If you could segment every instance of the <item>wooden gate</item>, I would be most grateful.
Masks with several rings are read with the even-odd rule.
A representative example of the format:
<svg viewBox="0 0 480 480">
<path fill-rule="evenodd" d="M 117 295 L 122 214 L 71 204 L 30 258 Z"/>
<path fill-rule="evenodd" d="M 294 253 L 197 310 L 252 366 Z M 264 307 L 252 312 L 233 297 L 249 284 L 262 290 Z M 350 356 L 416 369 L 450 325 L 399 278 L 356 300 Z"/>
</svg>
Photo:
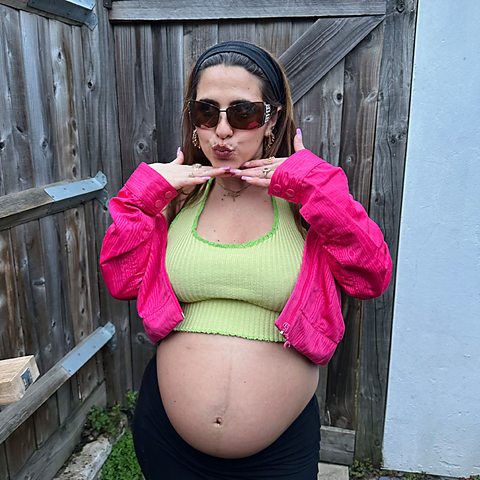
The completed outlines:
<svg viewBox="0 0 480 480">
<path fill-rule="evenodd" d="M 235 2 L 212 0 L 201 5 L 187 0 L 160 0 L 142 1 L 124 0 L 113 3 L 109 21 L 114 22 L 116 74 L 123 181 L 141 161 L 171 161 L 180 142 L 180 120 L 185 77 L 200 53 L 216 42 L 234 39 L 254 42 L 275 54 L 285 66 L 291 83 L 298 125 L 302 128 L 305 146 L 332 163 L 342 167 L 348 175 L 351 192 L 367 209 L 383 230 L 394 257 L 396 252 L 407 125 L 416 0 L 339 0 L 280 2 L 275 5 L 266 0 Z M 380 463 L 392 313 L 393 282 L 386 294 L 379 299 L 362 303 L 350 298 L 344 298 L 343 311 L 346 322 L 346 335 L 328 368 L 323 369 L 317 392 L 322 406 L 322 460 L 351 464 L 354 455 Z M 143 369 L 152 352 L 138 317 L 131 315 L 133 377 L 138 387 Z"/>
</svg>

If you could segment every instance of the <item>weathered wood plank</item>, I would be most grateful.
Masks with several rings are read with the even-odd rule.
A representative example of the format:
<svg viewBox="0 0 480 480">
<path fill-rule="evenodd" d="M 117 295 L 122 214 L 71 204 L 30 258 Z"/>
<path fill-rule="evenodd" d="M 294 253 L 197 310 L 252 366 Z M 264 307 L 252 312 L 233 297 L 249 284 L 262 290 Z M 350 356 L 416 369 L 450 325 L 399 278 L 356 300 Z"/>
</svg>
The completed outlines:
<svg viewBox="0 0 480 480">
<path fill-rule="evenodd" d="M 107 11 L 98 3 L 94 10 L 98 20 L 98 27 L 92 31 L 82 28 L 83 60 L 84 70 L 83 79 L 84 85 L 86 124 L 96 128 L 89 128 L 86 137 L 87 156 L 83 161 L 90 169 L 91 175 L 99 170 L 105 173 L 108 182 L 107 187 L 111 196 L 121 188 L 122 178 L 118 116 L 118 103 L 116 82 L 111 80 L 115 78 L 114 35 L 113 29 L 108 20 Z M 116 327 L 115 348 L 106 347 L 102 351 L 103 364 L 106 375 L 107 400 L 111 404 L 123 401 L 125 391 L 132 388 L 131 347 L 128 304 L 114 299 L 109 295 L 98 271 L 98 262 L 96 262 L 95 269 L 91 269 L 92 274 L 96 274 L 98 282 L 94 289 L 99 296 L 98 305 L 93 301 L 94 316 L 96 322 L 100 322 L 100 316 L 106 321 L 112 322 Z M 86 216 L 89 227 L 87 234 L 94 237 L 96 254 L 94 259 L 98 259 L 101 244 L 110 220 L 108 211 L 95 201 L 90 207 L 86 206 Z"/>
<path fill-rule="evenodd" d="M 35 450 L 36 445 L 33 425 L 33 421 L 29 420 L 24 423 L 5 440 L 5 448 L 7 459 L 10 476 L 14 478 Z"/>
<path fill-rule="evenodd" d="M 66 421 L 32 456 L 29 460 L 17 474 L 11 480 L 41 480 L 54 478 L 56 473 L 70 456 L 75 447 L 79 443 L 83 426 L 90 409 L 94 406 L 106 406 L 106 391 L 105 384 L 101 383 L 84 402 L 79 405 L 71 414 Z"/>
<path fill-rule="evenodd" d="M 218 41 L 218 24 L 213 22 L 203 22 L 199 23 L 193 23 L 185 24 L 183 30 L 184 40 L 183 38 L 184 50 L 184 74 L 186 79 L 194 65 L 198 57 L 209 47 L 217 43 Z"/>
<path fill-rule="evenodd" d="M 51 69 L 47 68 L 46 63 L 47 52 L 44 46 L 48 43 L 46 26 L 48 21 L 42 17 L 35 16 L 24 12 L 20 12 L 20 26 L 22 34 L 22 53 L 21 57 L 25 74 L 25 83 L 27 87 L 26 96 L 26 110 L 29 128 L 28 132 L 32 158 L 33 170 L 33 186 L 40 186 L 52 183 L 50 172 L 50 167 L 52 163 L 51 130 L 49 103 L 53 82 L 51 76 Z"/>
<path fill-rule="evenodd" d="M 7 460 L 6 459 L 5 444 L 1 444 L 0 447 L 0 478 L 4 479 L 5 480 L 10 480 L 10 476 L 8 470 Z"/>
<path fill-rule="evenodd" d="M 62 180 L 75 180 L 81 177 L 80 160 L 78 156 L 79 148 L 79 142 L 77 108 L 75 104 L 74 73 L 72 54 L 72 38 L 71 27 L 55 22 L 49 22 L 50 44 L 50 58 L 53 75 L 53 104 L 55 119 L 55 135 L 56 139 L 54 152 L 57 163 L 58 176 Z"/>
<path fill-rule="evenodd" d="M 59 16 L 51 13 L 36 9 L 28 5 L 28 0 L 1 0 L 0 3 L 1 4 L 5 5 L 28 12 L 32 14 L 39 15 L 57 20 L 73 25 L 81 25 L 81 24 L 72 20 L 68 18 Z"/>
<path fill-rule="evenodd" d="M 383 15 L 385 11 L 385 0 L 308 0 L 278 3 L 273 6 L 270 0 L 245 0 L 241 3 L 228 1 L 216 0 L 210 1 L 207 8 L 204 2 L 185 0 L 130 0 L 113 2 L 110 17 L 110 21 L 147 21 L 178 20 L 237 19 L 251 18 L 256 19 L 260 18 L 317 17 L 375 15 Z"/>
<path fill-rule="evenodd" d="M 405 160 L 412 72 L 417 0 L 407 0 L 400 5 L 395 0 L 388 0 L 388 13 L 385 23 L 385 36 L 380 74 L 380 86 L 376 128 L 375 132 L 376 142 L 374 155 L 372 192 L 369 203 L 371 216 L 380 226 L 384 232 L 395 264 L 396 264 Z M 381 465 L 391 333 L 392 324 L 395 268 L 390 287 L 381 298 L 364 303 L 364 321 L 362 325 L 361 338 L 358 407 L 357 438 L 355 456 L 360 459 L 370 459 L 377 465 Z"/>
<path fill-rule="evenodd" d="M 319 379 L 315 393 L 319 406 L 320 417 L 321 425 L 324 426 L 329 425 L 329 419 L 325 416 L 326 408 L 326 396 L 327 388 L 328 370 L 328 366 L 319 366 Z"/>
<path fill-rule="evenodd" d="M 221 42 L 231 40 L 237 40 L 253 42 L 255 41 L 256 34 L 255 22 L 251 21 L 245 21 L 237 21 L 233 23 L 226 23 L 220 22 L 218 28 L 218 41 Z"/>
<path fill-rule="evenodd" d="M 0 57 L 0 73 L 3 69 L 5 79 L 3 101 L 0 110 L 2 110 L 0 124 L 5 131 L 0 134 L 6 146 L 1 151 L 9 157 L 0 157 L 5 193 L 15 192 L 33 186 L 33 169 L 30 144 L 28 136 L 29 126 L 26 108 L 27 101 L 26 97 L 27 87 L 23 62 L 19 61 L 22 57 L 22 38 L 19 12 L 10 8 L 0 7 L 0 42 L 3 47 Z M 10 232 L 12 257 L 15 276 L 16 301 L 14 305 L 15 315 L 6 321 L 20 333 L 20 339 L 11 337 L 7 340 L 15 344 L 21 339 L 21 352 L 15 352 L 14 356 L 33 354 L 39 359 L 38 333 L 29 322 L 31 307 L 40 297 L 33 299 L 30 278 L 30 268 L 28 255 L 24 254 L 28 248 L 28 242 L 38 235 L 38 225 L 30 225 Z M 36 449 L 33 418 L 22 424 L 22 429 L 10 438 L 6 444 L 7 460 L 11 476 L 17 471 Z"/>
<path fill-rule="evenodd" d="M 341 148 L 340 149 L 340 165 L 346 173 L 349 180 L 350 191 L 355 198 L 368 208 L 368 201 L 370 193 L 373 156 L 375 138 L 374 134 L 376 119 L 379 73 L 383 40 L 383 23 L 368 35 L 345 59 L 345 74 Z M 360 301 L 344 296 L 343 311 L 346 328 L 344 340 L 339 347 L 329 367 L 331 381 L 328 386 L 329 412 L 332 424 L 339 427 L 353 429 L 356 423 L 356 406 L 358 351 L 362 310 Z"/>
<path fill-rule="evenodd" d="M 158 162 L 169 162 L 175 158 L 177 148 L 181 143 L 181 125 L 184 85 L 183 62 L 183 30 L 181 25 L 152 25 L 153 45 L 155 45 L 156 53 L 153 58 L 153 68 L 155 87 L 155 93 L 154 97 L 155 107 L 156 125 L 161 125 L 161 128 L 157 128 L 157 134 Z"/>
<path fill-rule="evenodd" d="M 269 20 L 260 20 L 256 22 L 256 33 L 255 44 L 265 49 L 273 54 L 277 59 L 288 49 L 292 42 L 292 22 L 288 20 L 274 19 L 273 21 Z"/>
<path fill-rule="evenodd" d="M 32 416 L 35 426 L 36 443 L 37 449 L 41 447 L 59 427 L 59 421 L 57 399 L 56 395 L 52 395 L 46 402 L 37 409 Z"/>
<path fill-rule="evenodd" d="M 24 63 L 28 62 L 27 75 L 29 86 L 28 97 L 31 140 L 35 182 L 37 186 L 45 185 L 61 179 L 56 165 L 54 148 L 56 143 L 55 130 L 56 119 L 54 81 L 51 57 L 51 46 L 49 20 L 44 17 L 21 13 L 24 33 Z M 44 348 L 49 348 L 50 358 L 45 359 L 45 368 L 51 368 L 70 348 L 65 341 L 68 334 L 64 329 L 65 308 L 62 294 L 64 287 L 63 247 L 60 236 L 59 217 L 64 215 L 54 215 L 52 210 L 49 217 L 39 218 L 43 250 L 44 272 L 47 300 L 49 308 L 48 325 L 44 329 L 43 335 L 48 336 L 49 341 Z M 58 411 L 57 415 L 60 425 L 71 410 L 72 396 L 70 384 L 68 382 L 58 390 L 56 395 Z M 42 432 L 36 432 L 40 437 L 44 440 Z M 48 418 L 53 418 L 53 414 Z"/>
<path fill-rule="evenodd" d="M 332 427 L 325 427 L 321 426 L 321 433 L 320 461 L 324 462 L 347 465 L 351 465 L 353 462 L 355 439 L 355 432 L 356 431 Z"/>
<path fill-rule="evenodd" d="M 0 358 L 7 358 L 23 356 L 25 353 L 23 335 L 23 329 L 19 317 L 19 312 L 17 306 L 17 291 L 14 265 L 11 242 L 10 232 L 0 232 L 0 319 Z"/>
<path fill-rule="evenodd" d="M 72 28 L 59 22 L 49 22 L 49 58 L 51 65 L 53 77 L 53 95 L 52 99 L 54 138 L 55 175 L 62 180 L 77 180 L 81 174 L 79 151 L 78 112 L 75 103 L 74 65 L 72 43 Z M 67 247 L 69 232 L 76 230 L 75 220 L 71 212 L 58 216 L 61 241 L 64 246 L 61 259 L 62 264 L 63 304 L 63 326 L 65 334 L 65 346 L 69 352 L 75 344 L 75 324 L 74 317 L 70 313 L 71 308 L 77 308 L 78 305 L 73 304 L 70 298 L 76 294 L 71 288 L 72 281 L 69 276 L 71 272 Z M 73 390 L 71 398 L 73 406 L 81 401 L 82 386 L 76 381 L 70 383 Z"/>
<path fill-rule="evenodd" d="M 150 25 L 143 25 L 135 27 L 122 25 L 115 28 L 116 74 L 118 97 L 121 154 L 122 162 L 123 182 L 125 182 L 138 164 L 144 161 L 148 163 L 157 161 L 158 157 L 157 153 L 155 107 L 154 101 L 155 95 L 154 86 L 152 34 Z"/>
<path fill-rule="evenodd" d="M 34 188 L 5 195 L 0 197 L 0 230 L 4 230 L 34 220 L 63 211 L 89 201 L 98 196 L 100 192 L 89 192 L 76 197 L 55 201 L 45 192 L 44 188 L 61 185 L 65 185 L 64 181 L 42 187 Z"/>
<path fill-rule="evenodd" d="M 333 165 L 339 165 L 343 101 L 344 59 L 337 63 L 320 81 L 317 85 L 304 95 L 295 105 L 299 126 L 302 130 L 305 146 Z"/>
<path fill-rule="evenodd" d="M 90 286 L 88 281 L 89 277 L 88 246 L 86 240 L 86 229 L 84 208 L 74 208 L 64 213 L 66 229 L 65 233 L 66 261 L 68 276 L 67 290 L 68 294 L 67 314 L 71 319 L 73 330 L 73 341 L 76 346 L 85 339 L 93 330 L 91 298 L 89 291 Z M 89 361 L 76 376 L 79 388 L 79 400 L 83 401 L 88 396 L 98 383 L 98 374 L 95 361 Z"/>
<path fill-rule="evenodd" d="M 292 95 L 294 103 L 313 87 L 322 77 L 364 38 L 382 21 L 383 17 L 368 16 L 370 17 L 328 19 L 323 18 L 316 21 L 280 58 L 286 69 L 292 88 Z"/>
</svg>

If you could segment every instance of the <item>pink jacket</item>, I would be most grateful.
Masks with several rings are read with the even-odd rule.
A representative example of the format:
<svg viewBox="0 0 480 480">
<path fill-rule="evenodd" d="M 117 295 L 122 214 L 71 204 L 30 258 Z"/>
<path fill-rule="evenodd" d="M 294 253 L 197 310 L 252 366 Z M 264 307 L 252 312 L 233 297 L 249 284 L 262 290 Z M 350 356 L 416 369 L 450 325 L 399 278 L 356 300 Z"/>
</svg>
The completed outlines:
<svg viewBox="0 0 480 480">
<path fill-rule="evenodd" d="M 362 206 L 349 194 L 347 180 L 342 169 L 329 164 L 305 149 L 293 154 L 275 170 L 268 193 L 302 205 L 300 212 L 310 226 L 306 238 L 303 258 L 298 280 L 288 301 L 275 323 L 285 338 L 285 346 L 291 346 L 317 364 L 327 364 L 344 334 L 344 324 L 341 310 L 340 287 L 350 296 L 365 299 L 381 295 L 388 286 L 392 269 L 391 257 L 379 227 L 370 219 Z M 113 221 L 106 234 L 101 250 L 100 263 L 106 286 L 114 297 L 126 300 L 137 298 L 137 308 L 149 338 L 154 342 L 165 337 L 183 318 L 183 313 L 169 281 L 164 264 L 168 227 L 167 222 L 161 211 L 178 193 L 164 178 L 145 164 L 140 164 L 116 197 L 111 199 L 109 206 Z"/>
</svg>

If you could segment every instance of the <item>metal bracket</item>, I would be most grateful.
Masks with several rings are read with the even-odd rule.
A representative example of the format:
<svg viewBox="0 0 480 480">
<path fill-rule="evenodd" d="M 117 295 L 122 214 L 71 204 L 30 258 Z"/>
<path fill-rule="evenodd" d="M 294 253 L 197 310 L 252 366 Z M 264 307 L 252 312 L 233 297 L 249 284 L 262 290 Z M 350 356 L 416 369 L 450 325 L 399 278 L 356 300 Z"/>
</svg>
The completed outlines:
<svg viewBox="0 0 480 480">
<path fill-rule="evenodd" d="M 110 321 L 103 327 L 99 328 L 94 332 L 82 343 L 80 347 L 71 352 L 64 357 L 61 365 L 71 376 L 75 373 L 93 357 L 115 334 L 115 327 Z"/>
<path fill-rule="evenodd" d="M 92 31 L 97 26 L 98 20 L 93 10 L 97 0 L 28 0 L 27 6 L 40 10 L 87 25 Z"/>
<path fill-rule="evenodd" d="M 84 199 L 97 198 L 106 209 L 108 196 L 105 188 L 107 181 L 105 174 L 99 170 L 95 177 L 51 186 L 44 188 L 44 191 L 56 202 L 67 200 L 80 197 L 87 197 Z"/>
</svg>

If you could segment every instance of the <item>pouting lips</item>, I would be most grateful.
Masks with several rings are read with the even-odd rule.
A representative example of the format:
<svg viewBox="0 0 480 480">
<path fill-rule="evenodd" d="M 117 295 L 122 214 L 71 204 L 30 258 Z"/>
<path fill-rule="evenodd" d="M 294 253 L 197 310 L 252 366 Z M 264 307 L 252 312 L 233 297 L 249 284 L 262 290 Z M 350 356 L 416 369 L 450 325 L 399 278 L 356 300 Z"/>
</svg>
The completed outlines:
<svg viewBox="0 0 480 480">
<path fill-rule="evenodd" d="M 227 146 L 215 145 L 217 146 L 212 147 L 212 149 L 216 152 L 226 153 L 227 152 L 232 152 L 233 150 L 233 149 Z"/>
</svg>

